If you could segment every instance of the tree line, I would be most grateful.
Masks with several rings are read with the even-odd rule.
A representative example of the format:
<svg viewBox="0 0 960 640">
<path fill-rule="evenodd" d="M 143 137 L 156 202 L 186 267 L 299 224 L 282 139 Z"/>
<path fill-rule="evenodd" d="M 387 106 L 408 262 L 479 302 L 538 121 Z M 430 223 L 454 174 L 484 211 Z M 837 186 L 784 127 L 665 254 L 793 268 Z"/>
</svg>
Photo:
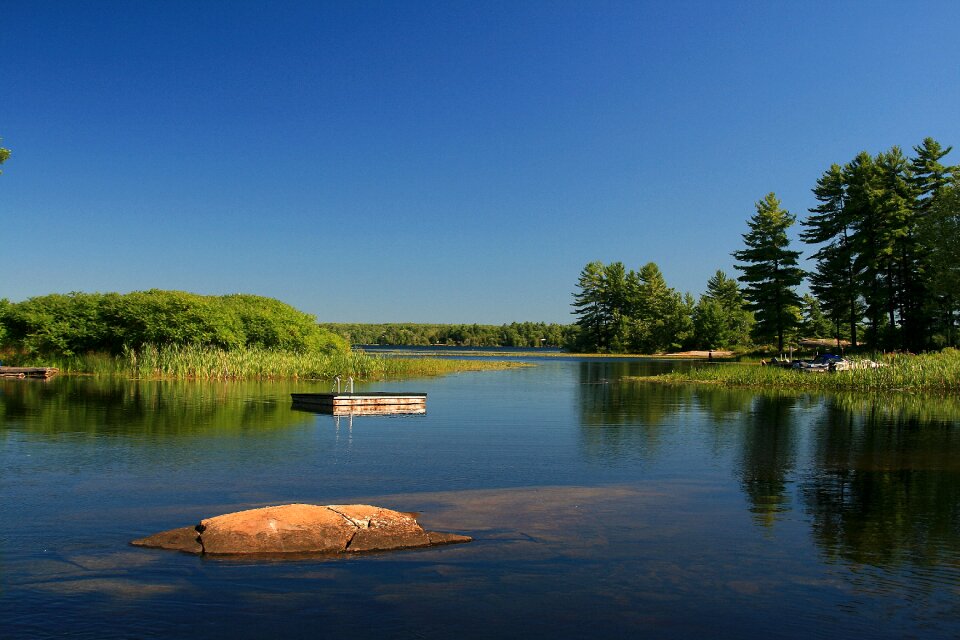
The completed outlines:
<svg viewBox="0 0 960 640">
<path fill-rule="evenodd" d="M 581 271 L 573 301 L 578 350 L 654 352 L 694 348 L 704 349 L 751 345 L 776 345 L 780 351 L 800 337 L 844 339 L 876 349 L 919 350 L 957 345 L 957 317 L 960 310 L 960 189 L 958 168 L 941 163 L 951 149 L 927 137 L 908 158 L 898 146 L 874 156 L 864 151 L 844 165 L 833 164 L 817 181 L 812 191 L 818 203 L 802 223 L 801 240 L 813 248 L 814 268 L 808 272 L 799 266 L 800 250 L 792 249 L 788 233 L 797 218 L 783 207 L 773 192 L 758 201 L 743 238 L 745 247 L 732 252 L 739 275 L 734 281 L 718 270 L 698 300 L 667 287 L 659 268 L 651 262 L 637 271 L 626 271 L 622 263 L 591 262 Z M 801 296 L 797 288 L 806 281 L 811 292 Z"/>
<path fill-rule="evenodd" d="M 834 164 L 820 177 L 813 191 L 819 203 L 803 223 L 802 240 L 818 247 L 813 256 L 816 268 L 810 275 L 810 286 L 839 333 L 846 333 L 855 344 L 860 340 L 884 348 L 918 351 L 926 348 L 956 345 L 956 317 L 960 300 L 960 190 L 957 167 L 944 165 L 941 161 L 950 151 L 931 138 L 926 138 L 909 158 L 896 146 L 875 156 L 862 152 L 843 166 Z"/>
<path fill-rule="evenodd" d="M 0 298 L 0 347 L 29 355 L 72 355 L 100 352 L 117 355 L 127 350 L 138 350 L 147 345 L 198 345 L 233 349 L 253 347 L 308 353 L 326 353 L 348 350 L 349 346 L 343 339 L 319 327 L 314 317 L 277 300 L 253 295 L 206 296 L 184 292 L 155 290 L 127 293 L 76 293 L 39 296 L 17 303 Z"/>
<path fill-rule="evenodd" d="M 576 326 L 533 322 L 515 323 L 499 325 L 395 323 L 375 324 L 321 323 L 321 327 L 342 337 L 354 345 L 383 345 L 416 346 L 438 345 L 500 347 L 562 347 L 570 343 L 570 335 L 576 332 Z"/>
<path fill-rule="evenodd" d="M 637 271 L 627 270 L 621 261 L 607 264 L 597 261 L 590 263 L 581 271 L 573 304 L 579 329 L 569 347 L 580 352 L 611 352 L 653 353 L 693 348 L 716 349 L 745 344 L 753 321 L 753 314 L 745 309 L 745 303 L 737 282 L 718 270 L 710 280 L 704 293 L 696 303 L 690 293 L 682 294 L 668 286 L 659 267 L 652 261 Z"/>
</svg>

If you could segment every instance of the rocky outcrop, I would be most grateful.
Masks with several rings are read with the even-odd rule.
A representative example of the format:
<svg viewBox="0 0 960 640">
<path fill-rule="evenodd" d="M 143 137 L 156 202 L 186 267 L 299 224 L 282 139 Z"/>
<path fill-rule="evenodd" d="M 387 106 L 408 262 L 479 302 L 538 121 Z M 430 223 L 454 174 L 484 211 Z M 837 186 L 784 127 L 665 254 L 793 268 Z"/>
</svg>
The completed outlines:
<svg viewBox="0 0 960 640">
<path fill-rule="evenodd" d="M 236 512 L 205 519 L 193 527 L 184 527 L 155 534 L 132 542 L 136 546 L 178 550 L 191 553 L 220 555 L 310 553 L 330 554 L 378 551 L 468 542 L 472 538 L 455 534 L 425 531 L 412 515 L 370 505 L 327 505 L 290 504 Z"/>
</svg>

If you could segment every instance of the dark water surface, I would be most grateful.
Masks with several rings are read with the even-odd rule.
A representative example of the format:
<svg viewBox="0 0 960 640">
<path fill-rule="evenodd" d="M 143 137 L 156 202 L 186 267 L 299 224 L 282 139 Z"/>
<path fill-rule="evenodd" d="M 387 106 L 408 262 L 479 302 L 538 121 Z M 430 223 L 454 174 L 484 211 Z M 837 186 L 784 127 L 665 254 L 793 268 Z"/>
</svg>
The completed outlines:
<svg viewBox="0 0 960 640">
<path fill-rule="evenodd" d="M 429 393 L 427 415 L 336 418 L 291 409 L 290 391 L 329 391 L 329 384 L 128 382 L 77 378 L 0 383 L 0 638 L 322 637 L 349 634 L 388 638 L 514 637 L 797 638 L 846 636 L 877 638 L 960 637 L 960 410 L 952 399 L 800 395 L 652 385 L 620 380 L 675 365 L 667 363 L 546 359 L 537 367 L 368 386 Z M 471 544 L 345 558 L 290 561 L 213 559 L 128 546 L 129 540 L 229 511 L 288 502 L 330 503 L 366 502 L 420 514 L 424 527 L 473 535 Z"/>
</svg>

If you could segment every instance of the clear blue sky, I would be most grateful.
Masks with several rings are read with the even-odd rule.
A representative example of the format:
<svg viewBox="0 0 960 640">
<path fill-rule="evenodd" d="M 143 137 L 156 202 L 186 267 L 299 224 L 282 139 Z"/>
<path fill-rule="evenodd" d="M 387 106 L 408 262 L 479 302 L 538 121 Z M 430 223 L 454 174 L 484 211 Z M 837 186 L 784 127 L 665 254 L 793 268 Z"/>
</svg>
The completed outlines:
<svg viewBox="0 0 960 640">
<path fill-rule="evenodd" d="M 899 145 L 909 152 L 927 135 L 959 148 L 945 159 L 960 164 L 960 6 L 959 2 L 600 2 L 499 2 L 73 1 L 1 0 L 0 5 L 0 137 L 13 154 L 0 175 L 0 295 L 15 301 L 54 292 L 177 289 L 206 294 L 245 292 L 278 298 L 329 322 L 451 322 L 572 321 L 569 307 L 578 273 L 589 260 L 621 261 L 632 269 L 654 260 L 674 288 L 698 295 L 716 268 L 735 274 L 730 252 L 739 248 L 755 202 L 772 190 L 801 218 L 814 203 L 809 189 L 829 165 Z"/>
</svg>

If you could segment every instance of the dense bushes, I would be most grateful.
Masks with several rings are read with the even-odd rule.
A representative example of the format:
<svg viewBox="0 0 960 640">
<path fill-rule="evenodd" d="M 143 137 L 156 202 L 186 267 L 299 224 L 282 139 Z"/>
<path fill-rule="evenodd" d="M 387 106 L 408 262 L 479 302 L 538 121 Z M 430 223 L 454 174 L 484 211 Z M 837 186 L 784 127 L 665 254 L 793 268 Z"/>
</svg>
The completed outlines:
<svg viewBox="0 0 960 640">
<path fill-rule="evenodd" d="M 54 294 L 32 298 L 19 303 L 0 301 L 0 344 L 27 354 L 54 354 L 71 355 L 92 352 L 106 352 L 116 355 L 130 349 L 137 350 L 147 345 L 190 345 L 211 346 L 226 349 L 253 347 L 308 353 L 327 353 L 348 350 L 348 344 L 341 338 L 318 327 L 313 317 L 274 299 L 250 295 L 206 296 L 177 291 L 151 290 L 126 294 L 110 293 L 86 293 Z"/>
</svg>

